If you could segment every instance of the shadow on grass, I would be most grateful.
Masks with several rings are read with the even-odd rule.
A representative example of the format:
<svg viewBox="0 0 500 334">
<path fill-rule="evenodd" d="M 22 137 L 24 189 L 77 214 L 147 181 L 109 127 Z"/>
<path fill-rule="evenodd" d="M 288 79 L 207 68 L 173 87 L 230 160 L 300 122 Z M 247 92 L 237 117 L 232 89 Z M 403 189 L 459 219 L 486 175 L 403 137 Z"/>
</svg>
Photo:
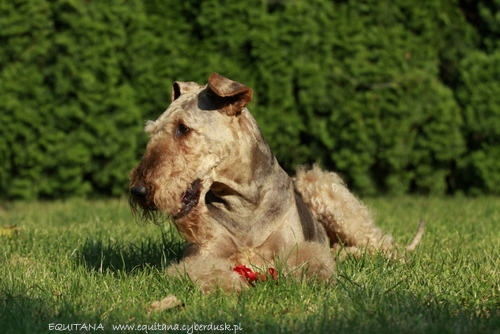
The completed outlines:
<svg viewBox="0 0 500 334">
<path fill-rule="evenodd" d="M 29 286 L 22 282 L 18 282 L 13 286 L 6 286 L 0 283 L 0 323 L 1 333 L 10 333 L 23 334 L 65 332 L 87 333 L 90 332 L 110 332 L 111 326 L 107 318 L 107 313 L 97 307 L 97 311 L 91 308 L 87 309 L 83 305 L 88 306 L 88 300 L 82 301 L 75 301 L 74 297 L 66 299 L 64 294 L 55 299 L 50 290 L 47 290 L 40 286 Z M 100 302 L 95 301 L 97 306 Z M 125 324 L 126 319 L 122 320 Z"/>
<path fill-rule="evenodd" d="M 123 243 L 109 240 L 107 241 L 91 239 L 87 239 L 77 257 L 77 265 L 83 265 L 89 271 L 103 273 L 114 273 L 119 271 L 129 273 L 139 270 L 140 271 L 149 268 L 161 269 L 164 270 L 171 262 L 178 261 L 181 257 L 185 246 L 184 242 L 171 237 L 170 233 L 162 233 L 161 238 L 154 238 L 146 239 L 140 243 Z"/>
<path fill-rule="evenodd" d="M 479 315 L 473 310 L 450 302 L 440 302 L 401 291 L 383 297 L 382 302 L 374 302 L 371 308 L 362 307 L 355 301 L 358 307 L 349 310 L 336 307 L 337 312 L 331 312 L 327 300 L 325 305 L 317 304 L 318 310 L 299 320 L 287 321 L 282 319 L 288 312 L 279 311 L 279 316 L 266 313 L 262 310 L 249 311 L 247 307 L 248 299 L 242 299 L 237 308 L 250 319 L 257 319 L 262 324 L 258 326 L 246 320 L 243 324 L 246 333 L 292 333 L 296 334 L 317 333 L 371 333 L 427 333 L 431 334 L 456 333 L 497 333 L 500 328 L 500 316 L 494 313 Z M 0 290 L 0 325 L 3 333 L 51 333 L 65 331 L 81 333 L 86 332 L 111 332 L 111 325 L 130 322 L 130 314 L 126 313 L 110 320 L 108 312 L 97 307 L 98 310 L 86 309 L 69 301 L 57 301 L 47 296 L 41 298 L 29 297 L 29 288 L 24 287 L 23 292 L 18 289 Z M 195 322 L 202 323 L 218 322 L 220 315 L 217 308 L 213 308 L 197 316 Z M 298 295 L 295 300 L 292 298 L 285 310 L 300 302 Z M 348 297 L 346 305 L 358 297 L 366 299 L 364 295 Z M 82 324 L 95 327 L 96 330 L 81 329 Z M 234 312 L 234 304 L 226 307 L 228 313 Z M 188 324 L 184 318 L 172 320 L 183 324 Z M 55 325 L 65 325 L 65 330 L 55 329 Z M 220 318 L 219 323 L 227 319 Z M 90 306 L 86 301 L 83 305 Z M 149 324 L 153 325 L 152 319 Z"/>
</svg>

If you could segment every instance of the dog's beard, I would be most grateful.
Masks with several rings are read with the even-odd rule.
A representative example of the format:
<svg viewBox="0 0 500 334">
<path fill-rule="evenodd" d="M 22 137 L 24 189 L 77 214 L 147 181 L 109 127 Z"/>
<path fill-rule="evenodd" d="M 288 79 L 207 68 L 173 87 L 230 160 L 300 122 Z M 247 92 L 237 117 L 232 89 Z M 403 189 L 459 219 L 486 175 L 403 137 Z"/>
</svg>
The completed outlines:
<svg viewBox="0 0 500 334">
<path fill-rule="evenodd" d="M 129 199 L 129 205 L 131 209 L 133 215 L 137 221 L 146 222 L 151 222 L 155 224 L 159 225 L 163 224 L 167 219 L 168 221 L 169 216 L 164 214 L 163 212 L 159 210 L 154 206 L 149 205 L 146 201 L 140 200 L 130 194 Z"/>
</svg>

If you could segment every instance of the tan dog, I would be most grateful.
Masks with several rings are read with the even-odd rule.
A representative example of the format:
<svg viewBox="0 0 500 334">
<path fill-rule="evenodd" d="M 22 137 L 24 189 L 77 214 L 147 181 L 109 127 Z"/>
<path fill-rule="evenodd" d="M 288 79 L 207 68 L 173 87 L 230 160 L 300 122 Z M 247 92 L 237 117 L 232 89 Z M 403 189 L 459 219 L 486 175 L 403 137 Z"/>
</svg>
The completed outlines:
<svg viewBox="0 0 500 334">
<path fill-rule="evenodd" d="M 245 106 L 251 101 L 253 90 L 213 72 L 207 85 L 201 86 L 193 82 L 174 82 L 171 106 L 155 121 L 148 121 L 144 130 L 151 136 L 141 163 L 131 172 L 130 203 L 134 213 L 142 219 L 158 222 L 170 217 L 179 231 L 189 243 L 182 261 L 168 270 L 173 273 L 186 274 L 206 292 L 218 287 L 227 290 L 238 290 L 247 286 L 247 280 L 233 269 L 239 265 L 254 266 L 264 272 L 280 263 L 287 273 L 297 275 L 314 275 L 328 280 L 334 272 L 335 264 L 330 248 L 337 250 L 344 246 L 348 252 L 368 248 L 389 251 L 394 247 L 391 236 L 385 234 L 375 226 L 367 208 L 349 192 L 337 174 L 323 171 L 315 166 L 310 170 L 300 168 L 295 178 L 291 179 L 278 163 L 265 140 L 255 120 Z M 422 223 L 417 235 L 408 248 L 413 249 L 419 243 L 423 230 Z"/>
</svg>

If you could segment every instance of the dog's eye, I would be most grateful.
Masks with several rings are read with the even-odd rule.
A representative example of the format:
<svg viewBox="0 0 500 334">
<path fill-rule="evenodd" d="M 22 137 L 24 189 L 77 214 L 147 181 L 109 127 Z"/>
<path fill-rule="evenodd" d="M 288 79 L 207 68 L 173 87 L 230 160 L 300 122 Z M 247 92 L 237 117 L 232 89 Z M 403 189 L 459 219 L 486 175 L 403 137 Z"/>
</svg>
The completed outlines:
<svg viewBox="0 0 500 334">
<path fill-rule="evenodd" d="M 191 128 L 190 128 L 184 124 L 183 123 L 179 123 L 176 128 L 175 133 L 175 134 L 177 137 L 181 137 L 187 135 L 191 130 Z"/>
</svg>

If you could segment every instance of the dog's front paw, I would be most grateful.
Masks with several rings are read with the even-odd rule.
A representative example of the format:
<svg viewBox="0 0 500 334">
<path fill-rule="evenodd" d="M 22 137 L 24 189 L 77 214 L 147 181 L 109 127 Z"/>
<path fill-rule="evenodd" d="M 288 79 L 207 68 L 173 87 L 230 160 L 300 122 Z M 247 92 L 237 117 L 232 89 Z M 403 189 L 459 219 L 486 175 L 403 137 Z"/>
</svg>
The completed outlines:
<svg viewBox="0 0 500 334">
<path fill-rule="evenodd" d="M 233 271 L 219 270 L 213 270 L 215 271 L 201 275 L 197 278 L 195 282 L 199 287 L 202 292 L 206 294 L 210 293 L 214 291 L 221 290 L 227 293 L 235 292 L 239 292 L 248 289 L 249 286 L 245 279 L 237 273 Z"/>
<path fill-rule="evenodd" d="M 203 293 L 208 293 L 219 290 L 230 293 L 231 292 L 238 292 L 249 288 L 246 279 L 233 270 L 232 271 L 230 263 L 223 259 L 209 259 L 205 256 L 195 256 L 187 258 L 179 263 L 171 266 L 167 270 L 167 274 L 174 276 L 189 278 L 194 284 L 198 286 Z"/>
<path fill-rule="evenodd" d="M 333 277 L 335 270 L 335 262 L 332 254 L 327 246 L 313 242 L 304 242 L 294 246 L 290 249 L 283 252 L 280 261 L 284 261 L 285 267 L 288 275 L 300 279 L 304 277 L 315 277 L 327 282 Z"/>
</svg>

